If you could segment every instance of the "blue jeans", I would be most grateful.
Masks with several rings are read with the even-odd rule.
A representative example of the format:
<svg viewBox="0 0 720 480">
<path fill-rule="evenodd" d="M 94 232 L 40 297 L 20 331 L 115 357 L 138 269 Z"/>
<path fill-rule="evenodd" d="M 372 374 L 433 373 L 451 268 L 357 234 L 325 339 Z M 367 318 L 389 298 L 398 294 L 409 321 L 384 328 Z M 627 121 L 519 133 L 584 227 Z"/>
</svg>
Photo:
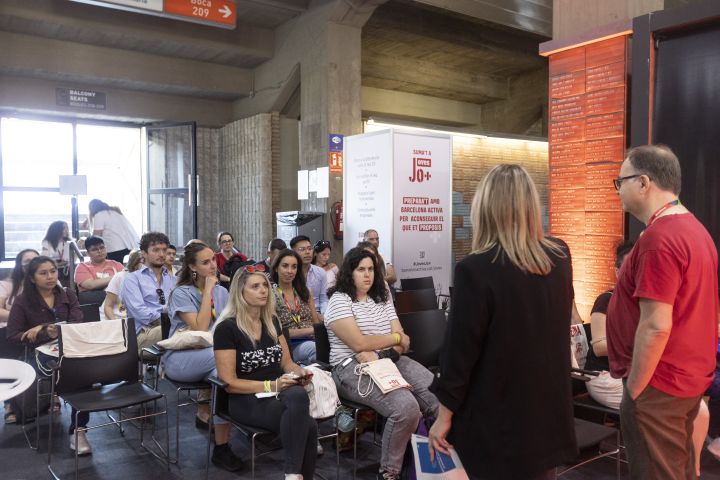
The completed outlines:
<svg viewBox="0 0 720 480">
<path fill-rule="evenodd" d="M 306 340 L 294 345 L 292 356 L 294 361 L 299 364 L 304 365 L 309 365 L 316 362 L 316 346 L 314 340 Z"/>
</svg>

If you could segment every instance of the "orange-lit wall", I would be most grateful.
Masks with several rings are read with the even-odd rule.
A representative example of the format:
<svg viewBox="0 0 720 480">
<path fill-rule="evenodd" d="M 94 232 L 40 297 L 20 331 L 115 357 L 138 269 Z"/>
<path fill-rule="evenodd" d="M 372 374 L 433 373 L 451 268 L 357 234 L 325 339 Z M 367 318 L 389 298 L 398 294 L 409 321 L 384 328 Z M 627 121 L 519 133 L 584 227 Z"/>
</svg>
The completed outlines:
<svg viewBox="0 0 720 480">
<path fill-rule="evenodd" d="M 577 306 L 584 320 L 589 321 L 590 310 L 596 297 L 614 284 L 614 246 L 623 239 L 624 216 L 612 181 L 618 174 L 626 146 L 626 127 L 628 36 L 621 36 L 573 48 L 549 56 L 550 85 L 549 140 L 549 213 L 551 234 L 567 241 L 573 255 L 574 283 Z"/>
</svg>

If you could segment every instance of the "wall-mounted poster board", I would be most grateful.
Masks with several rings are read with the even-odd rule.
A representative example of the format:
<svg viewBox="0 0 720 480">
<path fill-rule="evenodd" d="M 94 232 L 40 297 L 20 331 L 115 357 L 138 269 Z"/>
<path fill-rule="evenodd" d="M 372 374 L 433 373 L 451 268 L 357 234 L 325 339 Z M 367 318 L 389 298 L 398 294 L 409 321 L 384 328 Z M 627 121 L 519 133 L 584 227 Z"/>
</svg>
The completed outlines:
<svg viewBox="0 0 720 480">
<path fill-rule="evenodd" d="M 451 269 L 452 141 L 449 135 L 390 129 L 345 138 L 344 191 L 345 252 L 357 244 L 367 229 L 377 229 L 380 239 L 380 252 L 387 262 L 392 262 L 399 279 L 432 276 L 438 293 L 448 293 L 452 274 Z"/>
</svg>

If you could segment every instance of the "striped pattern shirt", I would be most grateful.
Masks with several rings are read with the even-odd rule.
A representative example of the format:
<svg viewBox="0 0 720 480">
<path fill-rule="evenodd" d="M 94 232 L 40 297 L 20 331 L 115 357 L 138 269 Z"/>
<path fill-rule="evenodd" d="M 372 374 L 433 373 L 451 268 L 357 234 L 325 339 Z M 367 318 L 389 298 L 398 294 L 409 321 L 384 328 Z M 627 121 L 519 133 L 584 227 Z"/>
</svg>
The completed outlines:
<svg viewBox="0 0 720 480">
<path fill-rule="evenodd" d="M 339 363 L 344 359 L 355 353 L 339 339 L 332 330 L 331 325 L 334 321 L 350 317 L 354 317 L 356 324 L 363 335 L 387 335 L 391 333 L 391 321 L 398 318 L 390 297 L 385 303 L 376 303 L 369 297 L 364 302 L 353 302 L 348 294 L 335 292 L 329 300 L 325 314 L 325 324 L 327 328 L 330 346 L 330 362 L 333 366 Z"/>
</svg>

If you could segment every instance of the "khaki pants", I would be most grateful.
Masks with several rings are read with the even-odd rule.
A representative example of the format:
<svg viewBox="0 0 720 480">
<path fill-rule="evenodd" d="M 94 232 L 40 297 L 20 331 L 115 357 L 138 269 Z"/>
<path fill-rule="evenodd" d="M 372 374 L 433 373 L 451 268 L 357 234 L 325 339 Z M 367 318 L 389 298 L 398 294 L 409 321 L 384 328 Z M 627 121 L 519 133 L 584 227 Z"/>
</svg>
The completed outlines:
<svg viewBox="0 0 720 480">
<path fill-rule="evenodd" d="M 693 480 L 697 478 L 695 469 L 694 450 L 692 441 L 693 423 L 698 411 L 701 396 L 686 398 L 675 397 L 649 386 L 634 400 L 630 399 L 625 388 L 623 395 L 620 410 L 622 432 L 627 451 L 631 478 L 635 480 Z"/>
<path fill-rule="evenodd" d="M 142 354 L 143 348 L 149 347 L 160 341 L 162 338 L 162 334 L 160 325 L 152 327 L 143 327 L 137 334 L 138 354 L 140 358 L 146 359 Z"/>
</svg>

